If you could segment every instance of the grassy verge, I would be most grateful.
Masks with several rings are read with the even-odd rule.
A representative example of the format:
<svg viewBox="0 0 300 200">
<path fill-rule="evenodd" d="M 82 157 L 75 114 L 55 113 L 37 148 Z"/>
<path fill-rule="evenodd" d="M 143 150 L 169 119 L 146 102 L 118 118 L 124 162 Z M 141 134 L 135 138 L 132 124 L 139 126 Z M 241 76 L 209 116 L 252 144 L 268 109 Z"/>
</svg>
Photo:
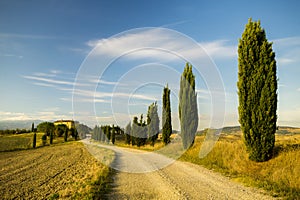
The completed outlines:
<svg viewBox="0 0 300 200">
<path fill-rule="evenodd" d="M 147 144 L 143 146 L 141 146 L 139 147 L 126 144 L 125 143 L 124 141 L 116 141 L 115 144 L 117 146 L 127 148 L 142 150 L 147 151 L 155 151 L 160 149 L 164 147 L 163 141 L 162 143 L 160 140 L 157 140 L 154 146 L 149 145 L 151 144 Z"/>
<path fill-rule="evenodd" d="M 283 197 L 287 199 L 300 199 L 300 135 L 298 134 L 294 135 L 276 136 L 276 145 L 274 158 L 266 162 L 261 163 L 257 163 L 249 160 L 247 153 L 239 133 L 234 135 L 222 135 L 210 153 L 204 158 L 200 160 L 199 155 L 200 147 L 204 140 L 204 136 L 197 136 L 194 146 L 184 153 L 180 159 L 186 161 L 205 166 L 206 167 L 222 173 L 237 181 L 241 182 L 248 186 L 252 186 L 262 188 L 270 192 L 270 195 Z"/>
<path fill-rule="evenodd" d="M 99 164 L 96 164 L 91 167 L 91 171 L 87 172 L 87 173 L 83 179 L 81 180 L 76 181 L 72 186 L 62 191 L 61 191 L 57 194 L 53 194 L 53 196 L 57 196 L 58 198 L 57 199 L 61 198 L 63 199 L 65 198 L 90 200 L 95 199 L 108 199 L 107 196 L 110 192 L 113 174 L 113 170 L 110 168 L 104 165 L 97 163 Z"/>
</svg>

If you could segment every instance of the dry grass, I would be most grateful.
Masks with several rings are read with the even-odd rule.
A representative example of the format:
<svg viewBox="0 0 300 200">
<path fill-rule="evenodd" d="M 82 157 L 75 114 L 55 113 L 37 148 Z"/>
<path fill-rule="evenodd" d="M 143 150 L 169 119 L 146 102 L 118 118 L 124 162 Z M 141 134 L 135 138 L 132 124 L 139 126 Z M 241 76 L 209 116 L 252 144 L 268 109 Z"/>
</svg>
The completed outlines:
<svg viewBox="0 0 300 200">
<path fill-rule="evenodd" d="M 20 150 L 31 149 L 33 145 L 33 134 L 35 133 L 25 133 L 23 134 L 5 135 L 1 135 L 0 138 L 0 152 L 9 151 Z M 37 139 L 36 146 L 37 148 L 43 146 L 42 141 L 42 135 L 44 135 L 44 133 L 39 133 L 41 132 L 37 133 Z M 64 142 L 64 141 L 63 137 L 54 137 L 53 144 L 59 144 Z M 50 137 L 47 137 L 47 144 L 45 145 L 49 145 L 49 141 Z M 72 138 L 68 138 L 68 141 L 74 141 L 74 139 Z"/>
<path fill-rule="evenodd" d="M 266 189 L 274 196 L 286 197 L 288 199 L 300 199 L 300 134 L 280 135 L 276 135 L 276 145 L 273 159 L 266 162 L 258 163 L 249 160 L 245 147 L 241 138 L 241 134 L 235 134 L 233 135 L 222 135 L 210 153 L 205 158 L 200 159 L 198 155 L 200 150 L 201 145 L 204 139 L 204 136 L 197 136 L 195 145 L 186 152 L 181 158 L 181 160 L 187 161 L 206 166 L 211 169 L 213 169 L 233 178 L 234 180 L 242 182 L 249 186 L 254 186 Z"/>
<path fill-rule="evenodd" d="M 125 144 L 123 140 L 119 141 L 116 141 L 115 145 L 120 146 L 118 147 L 123 147 L 127 148 L 136 149 L 148 151 L 154 151 L 160 149 L 164 147 L 164 144 L 159 140 L 157 140 L 154 146 L 149 145 L 151 144 L 147 144 L 143 146 L 141 146 L 139 147 L 126 144 Z"/>
</svg>

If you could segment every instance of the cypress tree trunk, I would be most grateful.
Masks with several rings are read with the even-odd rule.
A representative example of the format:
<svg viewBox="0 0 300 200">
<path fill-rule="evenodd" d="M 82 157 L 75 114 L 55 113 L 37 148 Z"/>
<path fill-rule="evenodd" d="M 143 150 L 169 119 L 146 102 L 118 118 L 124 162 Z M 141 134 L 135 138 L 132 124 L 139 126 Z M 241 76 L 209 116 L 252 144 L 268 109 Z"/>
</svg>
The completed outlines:
<svg viewBox="0 0 300 200">
<path fill-rule="evenodd" d="M 50 144 L 53 144 L 53 131 L 51 131 L 50 134 Z"/>
<path fill-rule="evenodd" d="M 195 77 L 192 71 L 192 66 L 188 62 L 181 77 L 180 83 L 179 100 L 179 114 L 181 129 L 181 136 L 183 144 L 184 149 L 186 149 L 193 145 L 198 125 L 198 115 L 197 100 L 197 96 L 195 90 Z"/>
<path fill-rule="evenodd" d="M 115 142 L 115 131 L 116 131 L 114 126 L 113 124 L 111 136 L 111 141 L 113 145 Z"/>
<path fill-rule="evenodd" d="M 32 132 L 34 132 L 34 123 L 32 123 L 31 133 Z"/>
<path fill-rule="evenodd" d="M 162 138 L 165 145 L 167 145 L 169 142 L 170 144 L 170 137 L 172 133 L 171 113 L 170 100 L 170 90 L 167 85 L 164 89 L 163 92 L 163 99 L 162 116 Z"/>
<path fill-rule="evenodd" d="M 265 161 L 271 158 L 274 146 L 275 140 L 276 123 L 277 117 L 276 113 L 277 107 L 277 86 L 276 67 L 275 54 L 272 49 L 272 44 L 267 41 L 265 32 L 261 27 L 259 22 L 253 22 L 250 18 L 242 37 L 239 41 L 238 52 L 238 66 L 239 70 L 238 75 L 238 82 L 239 108 L 238 106 L 239 116 L 239 120 L 243 134 L 244 141 L 248 151 L 250 159 L 256 161 Z"/>
<path fill-rule="evenodd" d="M 36 148 L 36 140 L 37 136 L 36 133 L 34 133 L 33 138 L 33 148 Z"/>
<path fill-rule="evenodd" d="M 64 142 L 67 142 L 68 134 L 68 130 L 65 130 L 64 135 Z"/>
</svg>

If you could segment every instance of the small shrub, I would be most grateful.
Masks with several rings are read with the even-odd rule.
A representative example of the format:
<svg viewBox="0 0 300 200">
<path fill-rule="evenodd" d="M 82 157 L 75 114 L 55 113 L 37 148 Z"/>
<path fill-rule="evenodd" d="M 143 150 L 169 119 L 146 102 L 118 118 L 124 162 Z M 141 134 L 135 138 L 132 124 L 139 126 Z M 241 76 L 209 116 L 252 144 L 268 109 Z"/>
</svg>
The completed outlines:
<svg viewBox="0 0 300 200">
<path fill-rule="evenodd" d="M 47 135 L 45 133 L 42 137 L 42 141 L 43 145 L 46 145 L 47 139 Z"/>
</svg>

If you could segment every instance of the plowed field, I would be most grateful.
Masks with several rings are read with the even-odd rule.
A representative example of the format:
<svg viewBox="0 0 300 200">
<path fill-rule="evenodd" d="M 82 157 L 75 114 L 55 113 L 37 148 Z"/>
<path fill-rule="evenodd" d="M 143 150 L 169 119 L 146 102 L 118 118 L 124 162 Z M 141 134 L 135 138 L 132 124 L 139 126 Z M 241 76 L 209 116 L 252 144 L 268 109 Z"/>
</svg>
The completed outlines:
<svg viewBox="0 0 300 200">
<path fill-rule="evenodd" d="M 90 197 L 90 192 L 94 187 L 93 182 L 96 182 L 100 174 L 108 168 L 97 161 L 86 149 L 82 143 L 76 142 L 69 143 L 28 150 L 9 152 L 4 152 L 0 153 L 0 189 L 1 199 L 41 199 L 70 198 L 80 199 L 80 197 Z"/>
</svg>

